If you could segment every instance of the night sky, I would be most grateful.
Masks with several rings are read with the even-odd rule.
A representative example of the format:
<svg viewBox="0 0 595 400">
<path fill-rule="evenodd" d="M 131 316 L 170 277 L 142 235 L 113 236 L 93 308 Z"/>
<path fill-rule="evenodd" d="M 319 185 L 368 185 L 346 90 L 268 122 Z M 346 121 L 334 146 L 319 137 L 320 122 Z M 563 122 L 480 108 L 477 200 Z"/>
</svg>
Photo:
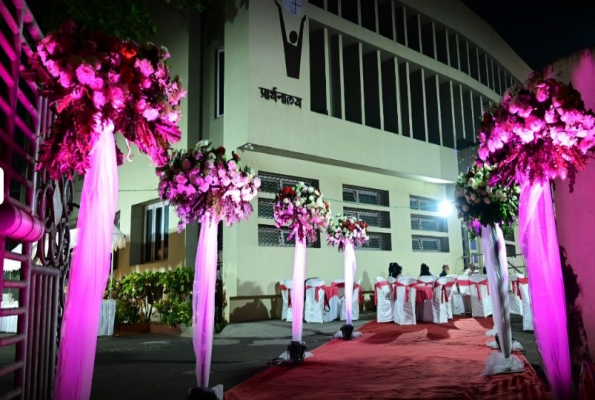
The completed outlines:
<svg viewBox="0 0 595 400">
<path fill-rule="evenodd" d="M 584 48 L 595 46 L 595 0 L 566 0 L 549 3 L 543 0 L 461 0 L 471 9 L 495 29 L 495 30 L 531 68 L 537 70 L 557 60 Z"/>
</svg>

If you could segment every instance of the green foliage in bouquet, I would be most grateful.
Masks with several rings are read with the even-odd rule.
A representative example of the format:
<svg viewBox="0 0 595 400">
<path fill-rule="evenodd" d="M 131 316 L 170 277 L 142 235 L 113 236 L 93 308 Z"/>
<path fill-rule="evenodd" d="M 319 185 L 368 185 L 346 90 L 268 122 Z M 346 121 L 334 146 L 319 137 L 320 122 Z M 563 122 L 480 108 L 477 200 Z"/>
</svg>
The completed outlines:
<svg viewBox="0 0 595 400">
<path fill-rule="evenodd" d="M 505 235 L 511 233 L 514 225 L 517 221 L 520 189 L 516 184 L 510 187 L 506 187 L 499 184 L 490 184 L 490 179 L 497 174 L 497 166 L 490 166 L 486 164 L 477 163 L 465 173 L 460 174 L 455 185 L 454 196 L 454 204 L 458 213 L 458 218 L 464 222 L 472 239 L 481 234 L 481 226 L 493 226 L 500 224 L 502 230 Z"/>
</svg>

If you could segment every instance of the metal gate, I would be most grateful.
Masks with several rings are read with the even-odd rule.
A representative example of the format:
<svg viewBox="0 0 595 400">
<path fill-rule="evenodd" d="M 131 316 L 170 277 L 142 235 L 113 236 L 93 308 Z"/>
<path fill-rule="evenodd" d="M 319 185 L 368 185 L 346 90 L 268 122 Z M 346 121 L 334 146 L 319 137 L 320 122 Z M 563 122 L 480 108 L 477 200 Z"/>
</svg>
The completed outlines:
<svg viewBox="0 0 595 400">
<path fill-rule="evenodd" d="M 3 202 L 0 206 L 0 257 L 3 267 L 0 283 L 2 294 L 0 313 L 0 400 L 9 399 L 43 400 L 51 398 L 59 334 L 58 330 L 64 295 L 64 280 L 67 274 L 70 254 L 68 221 L 72 205 L 73 187 L 70 181 L 52 181 L 45 173 L 35 173 L 36 159 L 39 143 L 51 125 L 53 117 L 46 100 L 37 95 L 35 86 L 21 78 L 36 43 L 42 38 L 42 34 L 24 0 L 3 0 L 0 4 L 0 164 L 4 175 Z M 15 226 L 27 223 L 44 233 L 38 241 L 32 240 L 31 236 L 15 235 Z"/>
</svg>

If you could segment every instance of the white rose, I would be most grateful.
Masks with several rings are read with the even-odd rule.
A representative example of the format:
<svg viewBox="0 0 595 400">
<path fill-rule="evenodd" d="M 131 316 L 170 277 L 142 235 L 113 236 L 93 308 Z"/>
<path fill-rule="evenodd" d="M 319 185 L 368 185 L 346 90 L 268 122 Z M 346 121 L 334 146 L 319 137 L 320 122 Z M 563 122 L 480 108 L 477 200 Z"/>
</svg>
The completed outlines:
<svg viewBox="0 0 595 400">
<path fill-rule="evenodd" d="M 486 204 L 490 204 L 491 202 L 491 201 L 487 196 L 486 198 L 485 196 L 484 201 Z"/>
<path fill-rule="evenodd" d="M 310 186 L 309 188 L 308 186 L 308 193 L 312 193 L 314 190 L 314 188 Z"/>
<path fill-rule="evenodd" d="M 468 186 L 473 186 L 475 184 L 475 180 L 473 178 L 469 178 L 468 182 L 467 183 Z"/>
<path fill-rule="evenodd" d="M 284 198 L 283 201 L 284 204 L 288 204 L 290 200 L 288 198 Z"/>
</svg>

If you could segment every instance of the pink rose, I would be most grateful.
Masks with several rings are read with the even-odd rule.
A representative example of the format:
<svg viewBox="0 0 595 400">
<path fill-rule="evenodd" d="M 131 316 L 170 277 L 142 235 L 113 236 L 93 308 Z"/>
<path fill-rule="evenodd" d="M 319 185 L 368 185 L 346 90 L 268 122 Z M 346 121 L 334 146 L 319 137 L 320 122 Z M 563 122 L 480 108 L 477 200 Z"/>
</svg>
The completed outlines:
<svg viewBox="0 0 595 400">
<path fill-rule="evenodd" d="M 159 112 L 156 109 L 152 108 L 146 108 L 144 112 L 143 113 L 144 118 L 148 120 L 146 121 L 152 121 L 156 120 L 159 116 Z"/>
<path fill-rule="evenodd" d="M 87 64 L 80 64 L 76 70 L 76 74 L 78 81 L 82 84 L 88 85 L 92 84 L 95 79 L 95 71 L 93 67 L 91 65 Z"/>
</svg>

